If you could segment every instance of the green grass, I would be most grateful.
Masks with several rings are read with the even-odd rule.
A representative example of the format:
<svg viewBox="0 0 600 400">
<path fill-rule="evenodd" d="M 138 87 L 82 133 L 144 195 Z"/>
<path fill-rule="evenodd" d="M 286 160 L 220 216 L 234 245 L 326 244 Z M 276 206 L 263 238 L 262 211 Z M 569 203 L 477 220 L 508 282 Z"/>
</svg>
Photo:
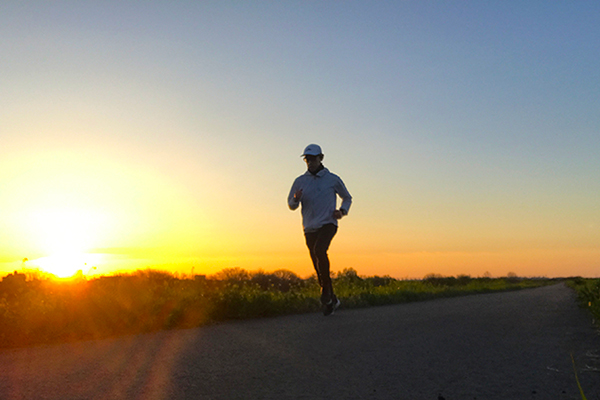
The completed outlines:
<svg viewBox="0 0 600 400">
<path fill-rule="evenodd" d="M 10 274 L 0 282 L 0 346 L 5 348 L 99 338 L 169 329 L 189 328 L 226 320 L 268 317 L 320 311 L 319 288 L 315 275 L 304 280 L 286 269 L 268 273 L 260 271 L 251 273 L 238 268 L 224 270 L 212 277 L 199 276 L 181 277 L 155 270 L 139 270 L 130 274 L 100 277 L 89 281 L 82 278 L 70 281 L 58 281 L 27 276 L 21 273 Z M 361 277 L 352 269 L 347 269 L 334 276 L 334 286 L 346 309 L 427 300 L 435 298 L 535 287 L 552 283 L 549 279 L 496 278 L 446 277 L 429 275 L 422 280 L 399 280 L 385 276 Z"/>
<path fill-rule="evenodd" d="M 573 355 L 571 353 L 571 358 L 573 366 L 575 377 L 576 383 L 580 393 L 582 400 L 587 400 L 587 399 L 583 390 L 581 386 L 577 372 L 577 370 L 574 359 Z"/>
<path fill-rule="evenodd" d="M 600 279 L 586 279 L 578 277 L 571 278 L 566 281 L 567 285 L 575 290 L 577 294 L 578 300 L 581 306 L 589 309 L 593 316 L 596 322 L 600 321 Z"/>
<path fill-rule="evenodd" d="M 600 279 L 586 279 L 579 277 L 574 278 L 569 278 L 566 282 L 567 285 L 575 290 L 577 295 L 578 301 L 581 307 L 588 309 L 592 313 L 593 321 L 597 326 L 600 325 Z M 575 375 L 576 381 L 583 399 L 585 399 L 585 396 L 579 382 L 574 360 L 573 359 L 573 364 L 575 371 Z"/>
<path fill-rule="evenodd" d="M 596 324 L 598 324 L 600 320 L 600 279 L 587 279 L 579 277 L 569 278 L 566 282 L 567 285 L 575 290 L 577 294 L 577 296 L 580 306 L 589 309 L 593 317 Z M 572 353 L 571 355 L 575 376 L 576 383 L 580 392 L 582 400 L 587 400 L 579 380 L 575 363 Z"/>
</svg>

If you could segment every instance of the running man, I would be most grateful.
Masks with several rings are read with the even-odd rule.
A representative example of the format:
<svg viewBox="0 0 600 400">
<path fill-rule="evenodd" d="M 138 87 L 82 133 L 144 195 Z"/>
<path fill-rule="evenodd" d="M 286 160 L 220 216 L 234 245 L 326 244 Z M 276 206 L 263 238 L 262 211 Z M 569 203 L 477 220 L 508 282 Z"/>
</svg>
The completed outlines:
<svg viewBox="0 0 600 400">
<path fill-rule="evenodd" d="M 302 155 L 307 165 L 307 172 L 295 179 L 288 197 L 288 205 L 291 210 L 295 210 L 302 204 L 301 211 L 306 242 L 321 288 L 321 302 L 323 306 L 323 314 L 327 316 L 332 314 L 340 306 L 340 302 L 334 293 L 330 273 L 330 265 L 327 253 L 330 244 L 338 228 L 338 220 L 347 215 L 353 199 L 340 177 L 330 172 L 322 163 L 324 156 L 319 145 L 310 144 L 305 149 Z M 342 199 L 341 207 L 337 210 L 337 195 Z"/>
</svg>

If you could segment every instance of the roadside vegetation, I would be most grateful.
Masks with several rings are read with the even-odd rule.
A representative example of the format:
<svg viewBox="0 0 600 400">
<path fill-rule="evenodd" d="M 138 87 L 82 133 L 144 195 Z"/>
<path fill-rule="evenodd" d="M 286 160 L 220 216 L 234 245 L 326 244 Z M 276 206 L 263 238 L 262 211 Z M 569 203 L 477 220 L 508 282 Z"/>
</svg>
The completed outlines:
<svg viewBox="0 0 600 400">
<path fill-rule="evenodd" d="M 596 323 L 600 323 L 600 279 L 589 279 L 578 277 L 571 278 L 566 281 L 567 285 L 575 290 L 577 294 L 579 302 L 581 306 L 589 309 L 593 316 Z"/>
<path fill-rule="evenodd" d="M 230 268 L 208 277 L 201 275 L 181 276 L 150 269 L 112 276 L 103 276 L 88 280 L 81 275 L 71 280 L 56 280 L 33 273 L 15 273 L 4 277 L 0 283 L 0 347 L 5 348 L 101 338 L 170 329 L 195 327 L 226 320 L 267 317 L 320 311 L 319 286 L 315 275 L 304 280 L 289 270 L 249 272 L 238 268 Z M 550 279 L 524 279 L 512 274 L 504 278 L 475 278 L 465 275 L 449 277 L 433 274 L 428 275 L 421 280 L 400 280 L 385 276 L 360 277 L 355 269 L 348 268 L 334 275 L 334 286 L 344 308 L 355 308 L 426 300 L 444 297 L 537 287 L 555 282 Z"/>
</svg>

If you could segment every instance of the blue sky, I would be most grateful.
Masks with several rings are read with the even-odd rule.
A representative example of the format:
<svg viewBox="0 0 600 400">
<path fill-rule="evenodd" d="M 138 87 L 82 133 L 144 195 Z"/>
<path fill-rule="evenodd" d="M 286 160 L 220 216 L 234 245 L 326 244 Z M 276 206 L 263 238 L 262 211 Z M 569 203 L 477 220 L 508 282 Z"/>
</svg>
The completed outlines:
<svg viewBox="0 0 600 400">
<path fill-rule="evenodd" d="M 325 165 L 342 176 L 356 201 L 331 250 L 335 262 L 365 272 L 418 277 L 430 272 L 480 274 L 484 272 L 559 275 L 569 274 L 598 275 L 599 268 L 600 94 L 600 6 L 596 2 L 488 1 L 447 2 L 419 1 L 383 2 L 67 2 L 52 2 L 15 2 L 2 6 L 0 16 L 0 85 L 4 90 L 0 102 L 0 182 L 5 188 L 0 204 L 6 228 L 0 251 L 6 264 L 23 258 L 21 254 L 47 255 L 34 241 L 26 243 L 27 232 L 15 222 L 21 214 L 66 203 L 79 210 L 100 210 L 122 222 L 112 227 L 128 234 L 99 237 L 91 248 L 106 253 L 159 253 L 166 259 L 182 258 L 181 265 L 201 265 L 208 271 L 227 266 L 276 268 L 280 263 L 306 275 L 311 271 L 301 238 L 299 215 L 284 208 L 289 185 L 304 167 L 298 157 L 305 145 L 316 141 L 325 149 Z"/>
</svg>

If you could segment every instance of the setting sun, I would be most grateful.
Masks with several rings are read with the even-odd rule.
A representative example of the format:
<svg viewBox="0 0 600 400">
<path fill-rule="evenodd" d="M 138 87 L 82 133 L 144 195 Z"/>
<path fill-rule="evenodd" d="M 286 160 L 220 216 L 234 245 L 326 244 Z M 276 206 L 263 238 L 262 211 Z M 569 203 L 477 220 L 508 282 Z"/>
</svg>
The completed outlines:
<svg viewBox="0 0 600 400">
<path fill-rule="evenodd" d="M 101 226 L 103 221 L 100 215 L 91 211 L 76 209 L 71 210 L 63 209 L 46 210 L 31 213 L 28 223 L 32 232 L 40 246 L 49 255 L 30 262 L 45 271 L 53 274 L 60 278 L 70 277 L 80 270 L 84 272 L 99 261 L 99 256 L 85 253 L 92 247 L 95 240 L 95 234 Z"/>
<path fill-rule="evenodd" d="M 101 262 L 102 255 L 98 254 L 78 253 L 58 253 L 50 256 L 31 261 L 31 263 L 43 270 L 54 275 L 59 278 L 67 278 L 72 276 L 81 270 L 83 274 L 87 274 L 90 270 L 94 269 L 97 264 Z"/>
</svg>

